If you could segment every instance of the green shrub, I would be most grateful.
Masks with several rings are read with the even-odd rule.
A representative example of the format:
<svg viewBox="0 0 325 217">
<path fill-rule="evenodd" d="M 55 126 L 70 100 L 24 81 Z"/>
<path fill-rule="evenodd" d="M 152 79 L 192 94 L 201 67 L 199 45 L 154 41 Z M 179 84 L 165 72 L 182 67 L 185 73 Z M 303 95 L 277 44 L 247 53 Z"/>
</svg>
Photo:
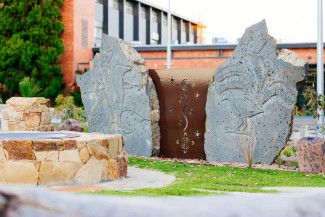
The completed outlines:
<svg viewBox="0 0 325 217">
<path fill-rule="evenodd" d="M 37 95 L 40 91 L 41 90 L 38 85 L 36 81 L 33 79 L 29 77 L 24 77 L 19 83 L 19 89 L 21 96 L 26 97 L 33 97 L 37 96 Z"/>
<path fill-rule="evenodd" d="M 292 157 L 296 156 L 296 154 L 297 150 L 295 146 L 291 146 L 289 147 L 284 149 L 281 154 L 282 154 L 282 156 L 288 157 Z"/>
<path fill-rule="evenodd" d="M 61 95 L 58 95 L 56 99 L 55 98 L 56 105 L 55 109 L 60 112 L 63 113 L 65 113 L 65 117 L 62 118 L 64 119 L 72 118 L 84 123 L 86 119 L 85 117 L 85 113 L 83 107 L 78 107 L 75 105 L 73 96 L 64 96 L 63 94 L 59 94 Z"/>
<path fill-rule="evenodd" d="M 81 100 L 81 95 L 80 91 L 74 90 L 76 91 L 73 91 L 70 93 L 74 100 L 76 106 L 81 107 L 83 107 L 82 98 Z"/>
<path fill-rule="evenodd" d="M 58 60 L 64 49 L 63 42 L 60 37 L 64 30 L 63 24 L 60 20 L 62 15 L 60 9 L 63 5 L 63 0 L 48 0 L 44 1 L 36 0 L 0 0 L 2 6 L 0 9 L 0 80 L 1 96 L 4 101 L 11 96 L 19 94 L 19 82 L 27 76 L 36 81 L 40 89 L 38 95 L 54 100 L 57 95 L 62 92 L 63 88 L 61 68 L 58 64 Z"/>
</svg>

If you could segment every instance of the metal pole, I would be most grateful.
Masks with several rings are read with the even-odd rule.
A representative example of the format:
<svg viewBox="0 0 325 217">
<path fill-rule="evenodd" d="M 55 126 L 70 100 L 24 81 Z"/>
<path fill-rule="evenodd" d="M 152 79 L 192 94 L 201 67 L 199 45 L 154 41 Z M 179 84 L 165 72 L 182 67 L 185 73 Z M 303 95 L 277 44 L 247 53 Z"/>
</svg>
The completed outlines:
<svg viewBox="0 0 325 217">
<path fill-rule="evenodd" d="M 320 95 L 324 95 L 324 65 L 323 44 L 323 0 L 318 0 L 317 21 L 317 94 Z M 318 120 L 318 124 L 323 126 L 324 124 L 324 112 L 322 109 L 318 109 L 319 118 Z"/>
<path fill-rule="evenodd" d="M 170 0 L 168 0 L 168 15 L 167 22 L 168 20 L 167 33 L 167 65 L 166 63 L 167 69 L 169 69 L 171 68 L 171 15 L 170 4 Z"/>
</svg>

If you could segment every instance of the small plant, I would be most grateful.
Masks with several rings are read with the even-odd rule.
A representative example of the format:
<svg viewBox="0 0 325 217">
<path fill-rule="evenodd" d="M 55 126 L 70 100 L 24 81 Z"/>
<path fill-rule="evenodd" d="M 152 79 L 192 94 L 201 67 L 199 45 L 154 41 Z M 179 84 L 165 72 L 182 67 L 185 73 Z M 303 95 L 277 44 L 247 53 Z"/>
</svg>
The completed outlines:
<svg viewBox="0 0 325 217">
<path fill-rule="evenodd" d="M 86 120 L 85 115 L 84 109 L 82 107 L 78 107 L 75 105 L 73 96 L 65 96 L 61 94 L 60 95 L 59 94 L 55 100 L 56 104 L 56 105 L 55 109 L 61 113 L 61 114 L 65 114 L 63 115 L 63 119 L 73 118 L 81 122 L 83 122 Z"/>
<path fill-rule="evenodd" d="M 324 110 L 325 108 L 325 96 L 317 94 L 317 93 L 313 84 L 311 87 L 307 87 L 303 94 L 303 95 L 307 101 L 307 105 L 306 106 L 308 111 L 314 118 L 318 118 L 319 114 L 318 115 L 317 109 L 321 109 Z"/>
<path fill-rule="evenodd" d="M 278 168 L 281 168 L 282 164 L 282 158 L 280 153 L 277 158 L 277 162 Z"/>
<path fill-rule="evenodd" d="M 291 146 L 287 148 L 282 151 L 282 155 L 286 157 L 292 157 L 296 156 L 296 153 L 297 151 L 295 146 Z"/>
<path fill-rule="evenodd" d="M 240 138 L 240 142 L 243 154 L 244 154 L 244 157 L 247 164 L 248 168 L 252 168 L 253 162 L 253 158 L 255 150 L 256 144 L 256 138 L 252 136 L 248 135 L 242 135 Z"/>
<path fill-rule="evenodd" d="M 36 81 L 33 79 L 27 76 L 28 77 L 24 77 L 19 83 L 19 89 L 21 96 L 26 97 L 33 97 L 37 96 L 37 95 L 41 90 L 38 85 Z"/>
</svg>

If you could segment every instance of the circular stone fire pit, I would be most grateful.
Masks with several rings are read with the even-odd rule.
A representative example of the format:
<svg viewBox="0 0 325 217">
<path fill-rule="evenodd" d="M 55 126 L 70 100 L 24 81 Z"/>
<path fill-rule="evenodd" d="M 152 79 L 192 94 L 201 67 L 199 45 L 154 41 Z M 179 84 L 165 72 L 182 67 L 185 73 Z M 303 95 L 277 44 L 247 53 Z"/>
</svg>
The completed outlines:
<svg viewBox="0 0 325 217">
<path fill-rule="evenodd" d="M 92 184 L 101 182 L 107 180 L 112 180 L 127 176 L 127 157 L 123 150 L 122 135 L 109 135 L 94 133 L 60 132 L 13 132 L 11 133 L 0 133 L 0 182 L 40 185 L 84 184 Z"/>
</svg>

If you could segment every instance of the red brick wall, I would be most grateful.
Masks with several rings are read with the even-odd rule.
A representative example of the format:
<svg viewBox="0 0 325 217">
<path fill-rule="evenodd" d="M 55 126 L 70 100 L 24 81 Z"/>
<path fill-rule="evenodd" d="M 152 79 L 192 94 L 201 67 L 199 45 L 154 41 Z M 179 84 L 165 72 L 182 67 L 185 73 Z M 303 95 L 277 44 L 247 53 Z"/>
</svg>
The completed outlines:
<svg viewBox="0 0 325 217">
<path fill-rule="evenodd" d="M 66 88 L 71 88 L 75 83 L 75 72 L 78 70 L 82 70 L 91 66 L 91 61 L 93 57 L 92 48 L 94 44 L 94 24 L 95 2 L 94 0 L 64 0 L 64 6 L 62 10 L 62 20 L 65 26 L 65 30 L 62 36 L 64 42 L 64 46 L 65 50 L 61 58 L 62 71 Z M 83 44 L 82 41 L 83 30 L 82 29 L 82 20 L 85 20 L 87 23 L 86 36 L 87 34 L 87 42 Z"/>
<path fill-rule="evenodd" d="M 75 67 L 74 56 L 74 5 L 74 1 L 72 0 L 64 0 L 64 6 L 62 9 L 62 22 L 64 23 L 65 29 L 65 30 L 61 37 L 64 43 L 64 52 L 62 56 L 61 57 L 60 63 L 62 66 L 63 79 L 65 84 L 70 84 L 75 82 L 73 72 Z"/>
<path fill-rule="evenodd" d="M 172 68 L 178 69 L 183 68 L 216 68 L 220 65 L 232 55 L 233 50 L 222 50 L 220 57 L 218 50 L 175 50 L 172 54 L 173 57 L 172 62 Z M 162 69 L 166 68 L 166 51 L 143 51 L 139 52 L 146 62 L 148 68 L 157 69 Z M 317 55 L 316 48 L 293 48 L 289 50 L 293 50 L 299 56 L 306 61 L 310 63 L 316 63 Z"/>
<path fill-rule="evenodd" d="M 95 6 L 95 0 L 75 0 L 75 6 L 74 17 L 75 15 L 74 25 L 75 33 L 74 38 L 75 66 L 75 70 L 83 70 L 86 68 L 90 68 L 90 62 L 92 61 L 93 55 L 92 49 L 94 45 L 94 38 Z M 82 20 L 87 21 L 87 39 L 88 37 L 87 43 L 83 45 L 82 40 L 83 36 L 82 27 Z"/>
</svg>

